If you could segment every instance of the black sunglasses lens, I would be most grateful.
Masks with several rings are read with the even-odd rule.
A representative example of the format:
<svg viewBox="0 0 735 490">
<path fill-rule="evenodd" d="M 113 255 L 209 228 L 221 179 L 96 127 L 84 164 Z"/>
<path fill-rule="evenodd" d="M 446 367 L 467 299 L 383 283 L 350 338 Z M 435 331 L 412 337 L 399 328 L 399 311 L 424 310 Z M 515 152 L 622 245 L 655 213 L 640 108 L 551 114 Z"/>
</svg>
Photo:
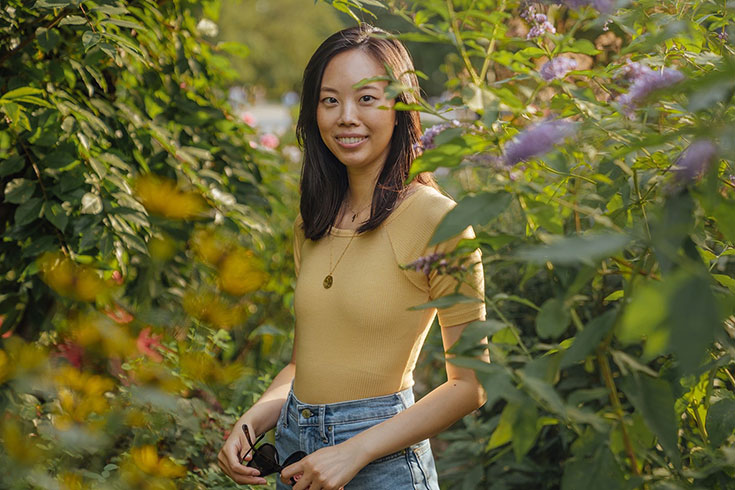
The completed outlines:
<svg viewBox="0 0 735 490">
<path fill-rule="evenodd" d="M 254 451 L 252 460 L 246 466 L 255 468 L 260 471 L 260 476 L 266 476 L 280 471 L 280 467 L 278 463 L 278 458 L 276 449 L 272 444 L 266 443 L 259 447 Z"/>
<path fill-rule="evenodd" d="M 283 462 L 282 467 L 284 468 L 303 459 L 303 458 L 308 454 L 303 451 L 297 451 L 292 454 Z"/>
</svg>

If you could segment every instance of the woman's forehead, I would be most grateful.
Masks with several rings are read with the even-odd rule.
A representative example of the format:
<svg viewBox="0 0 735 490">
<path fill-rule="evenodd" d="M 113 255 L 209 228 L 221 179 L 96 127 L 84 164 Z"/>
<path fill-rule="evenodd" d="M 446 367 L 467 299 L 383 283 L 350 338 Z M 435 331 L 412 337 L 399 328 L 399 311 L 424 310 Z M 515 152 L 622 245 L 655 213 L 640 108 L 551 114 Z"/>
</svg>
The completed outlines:
<svg viewBox="0 0 735 490">
<path fill-rule="evenodd" d="M 386 73 L 384 67 L 375 58 L 365 51 L 358 49 L 353 49 L 336 54 L 327 64 L 322 77 L 321 90 L 339 90 L 352 89 L 353 86 L 363 80 L 379 76 L 384 76 Z M 371 82 L 371 85 L 381 87 L 388 82 L 381 81 L 379 82 Z"/>
</svg>

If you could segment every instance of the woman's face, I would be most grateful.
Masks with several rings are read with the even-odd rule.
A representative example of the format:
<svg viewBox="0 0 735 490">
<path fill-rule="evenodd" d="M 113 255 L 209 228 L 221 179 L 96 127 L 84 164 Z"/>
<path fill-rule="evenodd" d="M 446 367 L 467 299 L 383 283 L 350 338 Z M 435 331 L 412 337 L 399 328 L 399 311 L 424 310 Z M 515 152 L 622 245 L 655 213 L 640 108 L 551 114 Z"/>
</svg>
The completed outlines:
<svg viewBox="0 0 735 490">
<path fill-rule="evenodd" d="M 392 108 L 395 101 L 385 99 L 384 90 L 387 85 L 386 81 L 372 82 L 359 88 L 353 88 L 361 80 L 385 75 L 385 70 L 373 57 L 359 49 L 352 49 L 338 54 L 329 61 L 323 74 L 317 111 L 317 122 L 322 140 L 333 154 L 350 170 L 370 172 L 376 174 L 380 172 L 386 160 L 396 120 L 395 112 Z M 391 108 L 380 110 L 381 106 Z"/>
</svg>

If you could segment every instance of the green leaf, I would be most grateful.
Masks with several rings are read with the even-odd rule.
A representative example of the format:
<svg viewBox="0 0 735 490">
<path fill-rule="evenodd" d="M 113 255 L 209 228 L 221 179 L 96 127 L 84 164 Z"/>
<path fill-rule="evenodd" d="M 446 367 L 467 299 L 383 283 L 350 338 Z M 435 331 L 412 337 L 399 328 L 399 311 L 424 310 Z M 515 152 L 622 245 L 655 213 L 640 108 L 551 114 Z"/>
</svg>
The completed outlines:
<svg viewBox="0 0 735 490">
<path fill-rule="evenodd" d="M 618 313 L 618 309 L 610 309 L 601 315 L 595 318 L 588 323 L 583 330 L 576 335 L 570 348 L 564 354 L 561 363 L 561 368 L 565 368 L 585 359 L 597 346 L 612 328 Z"/>
<path fill-rule="evenodd" d="M 678 282 L 677 286 L 669 298 L 668 309 L 671 327 L 669 341 L 669 347 L 679 361 L 679 367 L 683 373 L 691 373 L 698 368 L 704 359 L 711 344 L 714 340 L 715 331 L 720 328 L 721 316 L 718 303 L 713 294 L 710 280 L 704 277 L 697 276 L 689 276 Z"/>
<path fill-rule="evenodd" d="M 546 301 L 542 306 L 536 317 L 536 330 L 539 336 L 543 338 L 557 338 L 566 330 L 571 320 L 571 317 L 568 308 L 566 308 L 562 299 L 557 298 L 553 298 Z"/>
<path fill-rule="evenodd" d="M 537 407 L 531 403 L 521 404 L 517 411 L 515 419 L 512 426 L 512 445 L 516 461 L 520 461 L 528 452 L 533 446 L 540 429 Z"/>
<path fill-rule="evenodd" d="M 625 490 L 637 488 L 625 480 L 624 474 L 607 445 L 600 445 L 592 457 L 588 458 L 573 457 L 563 463 L 564 471 L 561 482 L 561 490 L 577 490 L 584 489 L 607 490 Z"/>
<path fill-rule="evenodd" d="M 487 446 L 487 451 L 504 445 L 512 441 L 513 435 L 513 424 L 517 416 L 519 405 L 517 404 L 509 403 L 504 408 L 501 414 L 499 423 L 493 432 Z"/>
<path fill-rule="evenodd" d="M 33 6 L 34 9 L 41 8 L 48 9 L 63 8 L 69 6 L 76 3 L 76 2 L 69 0 L 66 1 L 62 0 L 37 0 Z"/>
<path fill-rule="evenodd" d="M 43 213 L 47 220 L 49 221 L 56 227 L 63 232 L 68 224 L 69 217 L 59 203 L 54 202 L 49 205 L 45 205 Z"/>
<path fill-rule="evenodd" d="M 5 188 L 5 202 L 17 204 L 20 204 L 26 201 L 33 195 L 36 186 L 35 182 L 27 179 L 19 178 L 9 181 Z"/>
<path fill-rule="evenodd" d="M 581 263 L 592 265 L 600 260 L 611 256 L 617 253 L 630 243 L 631 239 L 628 235 L 615 233 L 590 233 L 590 234 L 571 237 L 557 237 L 547 245 L 521 248 L 517 254 L 518 258 L 541 264 L 548 262 L 561 265 L 572 265 Z"/>
<path fill-rule="evenodd" d="M 681 466 L 680 453 L 677 445 L 678 439 L 676 414 L 674 408 L 674 396 L 670 385 L 666 381 L 643 375 L 634 374 L 623 379 L 621 387 L 627 397 L 657 437 L 660 444 L 666 453 L 677 468 Z"/>
<path fill-rule="evenodd" d="M 735 400 L 726 398 L 718 401 L 708 408 L 705 425 L 710 444 L 714 448 L 718 448 L 732 435 L 735 430 Z"/>
<path fill-rule="evenodd" d="M 0 97 L 0 99 L 8 100 L 12 100 L 18 98 L 28 96 L 41 95 L 45 93 L 44 91 L 36 88 L 30 87 L 21 87 L 7 92 Z"/>
<path fill-rule="evenodd" d="M 409 181 L 419 173 L 433 171 L 440 167 L 450 168 L 455 167 L 461 163 L 465 156 L 476 152 L 468 146 L 463 138 L 458 137 L 440 146 L 426 150 L 418 157 L 413 161 L 408 179 Z"/>
<path fill-rule="evenodd" d="M 487 224 L 499 216 L 509 206 L 512 196 L 504 192 L 495 193 L 485 192 L 463 198 L 454 208 L 447 213 L 436 229 L 429 243 L 430 246 L 443 242 L 459 234 L 469 226 L 478 226 Z"/>
<path fill-rule="evenodd" d="M 40 198 L 31 198 L 23 203 L 17 208 L 14 216 L 15 224 L 19 226 L 23 226 L 32 222 L 38 218 L 40 214 L 43 202 Z"/>
<path fill-rule="evenodd" d="M 45 53 L 47 53 L 54 49 L 59 43 L 61 39 L 61 37 L 56 29 L 49 29 L 41 27 L 36 30 L 36 38 L 42 51 Z"/>
<path fill-rule="evenodd" d="M 447 308 L 460 303 L 482 303 L 481 299 L 472 297 L 468 297 L 461 294 L 455 293 L 435 299 L 435 300 L 419 305 L 408 308 L 410 310 L 420 310 L 432 308 L 442 309 Z"/>
<path fill-rule="evenodd" d="M 594 44 L 590 40 L 584 39 L 576 39 L 574 43 L 567 47 L 562 50 L 566 52 L 580 53 L 590 55 L 596 55 L 602 52 L 595 48 Z"/>
<path fill-rule="evenodd" d="M 485 321 L 475 321 L 468 324 L 464 329 L 461 336 L 449 350 L 450 353 L 460 355 L 464 353 L 478 348 L 482 339 L 489 337 L 508 326 L 504 323 L 494 319 L 490 319 Z"/>
<path fill-rule="evenodd" d="M 16 155 L 11 157 L 4 160 L 0 165 L 0 177 L 5 177 L 9 175 L 13 174 L 22 170 L 25 165 L 24 159 L 18 155 Z M 7 193 L 7 187 L 6 190 Z"/>
<path fill-rule="evenodd" d="M 629 303 L 625 307 L 619 326 L 616 330 L 616 337 L 625 344 L 637 342 L 655 330 L 666 318 L 666 308 L 667 299 L 666 284 L 660 282 L 638 283 L 634 289 Z"/>
<path fill-rule="evenodd" d="M 86 51 L 93 47 L 100 42 L 102 36 L 98 33 L 89 30 L 85 31 L 82 37 L 82 42 Z"/>
<path fill-rule="evenodd" d="M 88 192 L 82 197 L 81 204 L 82 204 L 81 213 L 86 214 L 97 214 L 101 212 L 103 208 L 102 201 L 99 195 Z"/>
</svg>

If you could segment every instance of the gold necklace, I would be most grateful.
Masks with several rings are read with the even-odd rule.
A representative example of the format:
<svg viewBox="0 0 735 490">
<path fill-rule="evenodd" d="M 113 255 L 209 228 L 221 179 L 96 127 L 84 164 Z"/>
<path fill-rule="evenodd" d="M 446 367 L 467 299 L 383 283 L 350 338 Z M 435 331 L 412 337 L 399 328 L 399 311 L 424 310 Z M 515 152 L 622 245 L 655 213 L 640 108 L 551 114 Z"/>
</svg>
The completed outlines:
<svg viewBox="0 0 735 490">
<path fill-rule="evenodd" d="M 345 203 L 345 204 L 348 209 L 352 214 L 351 222 L 355 223 L 354 222 L 357 216 L 361 213 L 366 209 L 370 207 L 372 203 L 371 203 L 364 207 L 359 210 L 360 211 L 355 212 L 349 204 Z"/>
<path fill-rule="evenodd" d="M 349 241 L 342 253 L 337 260 L 337 261 L 332 268 L 332 242 L 330 239 L 330 270 L 326 277 L 324 278 L 323 283 L 323 287 L 328 290 L 333 284 L 333 278 L 332 274 L 345 254 L 355 236 L 356 236 L 357 232 L 355 231 Z"/>
</svg>

